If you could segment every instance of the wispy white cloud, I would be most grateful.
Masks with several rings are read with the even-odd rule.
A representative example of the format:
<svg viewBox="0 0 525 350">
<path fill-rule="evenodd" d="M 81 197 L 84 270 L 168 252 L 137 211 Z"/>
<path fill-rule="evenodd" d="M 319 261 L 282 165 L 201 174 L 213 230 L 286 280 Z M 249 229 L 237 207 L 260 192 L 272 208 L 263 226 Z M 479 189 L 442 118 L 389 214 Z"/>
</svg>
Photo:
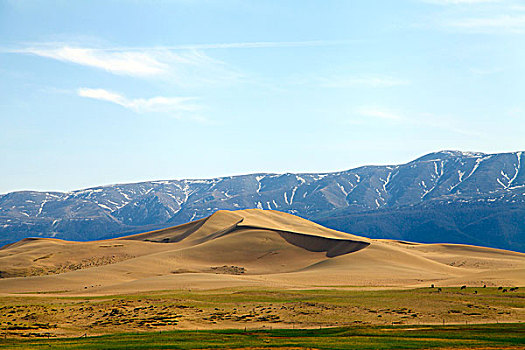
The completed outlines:
<svg viewBox="0 0 525 350">
<path fill-rule="evenodd" d="M 246 49 L 269 48 L 282 48 L 328 46 L 346 45 L 357 41 L 353 40 L 317 40 L 315 41 L 269 41 L 247 42 L 222 43 L 200 44 L 174 45 L 147 47 L 112 47 L 103 49 L 107 51 L 129 51 L 160 50 L 178 51 L 181 50 L 202 50 L 225 49 Z"/>
<path fill-rule="evenodd" d="M 160 96 L 149 98 L 130 99 L 118 93 L 103 89 L 79 88 L 77 91 L 77 95 L 83 97 L 110 102 L 131 110 L 138 113 L 156 112 L 165 113 L 174 113 L 177 117 L 179 112 L 198 112 L 202 107 L 194 103 L 191 103 L 197 99 L 190 97 L 168 97 Z"/>
<path fill-rule="evenodd" d="M 472 67 L 468 69 L 472 74 L 479 75 L 490 75 L 500 73 L 504 71 L 504 69 L 500 67 L 484 68 Z"/>
<path fill-rule="evenodd" d="M 66 62 L 102 69 L 115 74 L 127 75 L 143 77 L 159 75 L 166 72 L 168 68 L 167 64 L 161 62 L 152 55 L 145 52 L 129 52 L 125 51 L 119 52 L 108 52 L 96 49 L 66 46 L 54 47 L 49 47 L 49 45 L 38 47 L 29 47 L 11 51 L 17 53 L 30 54 Z"/>
<path fill-rule="evenodd" d="M 489 32 L 500 31 L 516 33 L 521 33 L 525 32 L 525 14 L 506 14 L 502 15 L 481 17 L 473 17 L 450 20 L 445 22 L 445 26 L 476 32 Z"/>
<path fill-rule="evenodd" d="M 331 73 L 333 74 L 321 75 L 303 76 L 295 78 L 291 78 L 288 82 L 292 85 L 305 85 L 324 88 L 334 88 L 338 89 L 353 88 L 388 88 L 406 85 L 410 85 L 411 81 L 393 76 L 372 74 L 349 75 L 345 73 L 338 73 L 340 74 Z"/>
<path fill-rule="evenodd" d="M 240 79 L 241 74 L 227 66 L 224 62 L 212 58 L 202 51 L 216 49 L 250 49 L 275 48 L 325 46 L 349 44 L 349 41 L 264 41 L 262 42 L 246 42 L 178 45 L 172 46 L 130 47 L 110 46 L 92 47 L 67 43 L 46 43 L 32 44 L 21 48 L 0 50 L 3 52 L 34 55 L 74 64 L 101 69 L 114 74 L 146 78 L 155 77 L 161 77 L 184 84 L 205 83 L 236 80 Z"/>
<path fill-rule="evenodd" d="M 504 1 L 502 0 L 422 0 L 423 2 L 436 4 L 441 5 L 466 5 L 477 4 L 496 3 Z"/>
<path fill-rule="evenodd" d="M 489 34 L 494 33 L 508 34 L 525 33 L 525 7 L 514 0 L 420 0 L 429 3 L 447 6 L 447 11 L 443 13 L 446 17 L 442 18 L 434 23 L 440 26 L 449 29 L 457 31 L 476 33 L 485 33 Z"/>
<path fill-rule="evenodd" d="M 507 34 L 525 33 L 525 7 L 519 1 L 513 0 L 419 0 L 423 2 L 439 5 L 446 7 L 446 11 L 441 14 L 443 17 L 431 23 L 434 25 L 451 30 L 470 33 L 483 33 L 490 34 L 494 33 Z"/>
<path fill-rule="evenodd" d="M 411 84 L 408 80 L 405 80 L 389 76 L 355 76 L 345 77 L 337 76 L 339 77 L 323 78 L 319 79 L 319 84 L 321 87 L 336 88 L 358 87 L 360 86 L 378 88 L 385 88 Z"/>
<path fill-rule="evenodd" d="M 103 70 L 113 74 L 152 79 L 160 79 L 186 87 L 207 85 L 227 84 L 244 79 L 243 75 L 223 62 L 206 55 L 203 51 L 191 50 L 185 50 L 175 51 L 163 48 L 90 48 L 58 43 L 48 43 L 40 45 L 34 45 L 18 49 L 2 50 L 5 52 L 34 55 L 65 62 Z"/>
<path fill-rule="evenodd" d="M 354 114 L 364 117 L 402 125 L 428 128 L 439 129 L 458 134 L 468 136 L 482 136 L 480 133 L 470 127 L 466 128 L 461 126 L 458 126 L 454 120 L 443 116 L 439 116 L 429 113 L 415 113 L 394 111 L 380 106 L 363 106 L 355 109 Z M 353 121 L 352 124 L 356 124 Z"/>
</svg>

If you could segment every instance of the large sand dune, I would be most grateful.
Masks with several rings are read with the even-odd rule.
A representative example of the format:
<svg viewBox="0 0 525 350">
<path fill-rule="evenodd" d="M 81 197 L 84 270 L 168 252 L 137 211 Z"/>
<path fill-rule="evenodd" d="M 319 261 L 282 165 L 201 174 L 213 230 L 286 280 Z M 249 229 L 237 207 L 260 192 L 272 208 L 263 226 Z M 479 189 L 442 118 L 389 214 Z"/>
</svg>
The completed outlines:
<svg viewBox="0 0 525 350">
<path fill-rule="evenodd" d="M 171 228 L 109 240 L 86 242 L 70 242 L 54 239 L 25 239 L 0 249 L 0 293 L 61 292 L 71 294 L 113 294 L 152 290 L 181 289 L 204 289 L 247 286 L 290 288 L 311 288 L 362 286 L 369 287 L 398 287 L 469 285 L 493 285 L 525 286 L 525 254 L 488 248 L 447 244 L 423 244 L 385 240 L 375 240 L 332 230 L 292 215 L 279 212 L 255 210 L 219 211 L 207 218 Z"/>
</svg>

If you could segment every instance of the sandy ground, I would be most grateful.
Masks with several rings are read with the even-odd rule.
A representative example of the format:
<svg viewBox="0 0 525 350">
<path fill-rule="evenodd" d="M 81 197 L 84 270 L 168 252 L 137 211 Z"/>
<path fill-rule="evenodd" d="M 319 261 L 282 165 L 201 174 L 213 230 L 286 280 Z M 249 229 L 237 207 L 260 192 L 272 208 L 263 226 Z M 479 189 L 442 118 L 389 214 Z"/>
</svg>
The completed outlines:
<svg viewBox="0 0 525 350">
<path fill-rule="evenodd" d="M 525 286 L 525 254 L 495 249 L 462 245 L 440 244 L 421 244 L 388 240 L 375 240 L 331 230 L 295 216 L 274 211 L 244 210 L 234 212 L 220 211 L 207 218 L 175 227 L 111 240 L 87 242 L 70 242 L 53 239 L 26 239 L 0 249 L 0 293 L 4 295 L 24 293 L 58 293 L 66 295 L 109 295 L 160 290 L 204 290 L 235 287 L 277 288 L 288 289 L 366 287 L 370 288 L 381 287 L 412 288 L 434 285 L 438 287 L 467 285 L 472 286 Z"/>
</svg>

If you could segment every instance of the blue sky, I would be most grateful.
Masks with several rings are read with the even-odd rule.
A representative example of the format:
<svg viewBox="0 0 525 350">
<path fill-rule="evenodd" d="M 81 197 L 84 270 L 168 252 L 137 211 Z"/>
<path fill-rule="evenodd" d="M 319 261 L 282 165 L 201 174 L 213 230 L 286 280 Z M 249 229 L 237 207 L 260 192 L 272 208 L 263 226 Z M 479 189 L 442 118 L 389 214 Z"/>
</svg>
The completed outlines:
<svg viewBox="0 0 525 350">
<path fill-rule="evenodd" d="M 429 152 L 445 149 L 490 152 L 525 150 L 525 2 L 506 0 L 258 1 L 241 0 L 75 1 L 0 0 L 0 193 L 17 190 L 69 190 L 96 185 L 158 179 L 201 178 L 260 172 L 321 172 L 343 170 L 367 164 L 402 163 Z"/>
</svg>

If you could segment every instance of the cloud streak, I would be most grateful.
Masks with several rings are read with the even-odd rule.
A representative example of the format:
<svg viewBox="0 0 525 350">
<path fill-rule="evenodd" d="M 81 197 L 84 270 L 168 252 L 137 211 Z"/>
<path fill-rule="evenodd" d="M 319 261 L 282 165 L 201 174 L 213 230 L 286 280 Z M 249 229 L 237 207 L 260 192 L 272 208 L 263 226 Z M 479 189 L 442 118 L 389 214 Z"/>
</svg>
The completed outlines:
<svg viewBox="0 0 525 350">
<path fill-rule="evenodd" d="M 330 46 L 346 45 L 357 42 L 354 40 L 319 40 L 315 41 L 269 41 L 247 42 L 223 43 L 201 44 L 175 45 L 162 46 L 144 47 L 113 47 L 102 49 L 100 50 L 109 51 L 143 51 L 166 50 L 170 51 L 189 50 L 204 50 L 227 49 L 248 49 L 271 48 L 282 48 L 305 47 Z"/>
<path fill-rule="evenodd" d="M 18 53 L 29 54 L 65 62 L 73 63 L 85 66 L 97 68 L 116 74 L 143 77 L 158 75 L 167 72 L 168 66 L 155 58 L 154 56 L 144 52 L 129 52 L 125 51 L 119 52 L 107 52 L 96 49 L 65 46 L 60 47 L 30 47 L 12 51 Z"/>
<path fill-rule="evenodd" d="M 358 115 L 388 122 L 409 126 L 439 129 L 458 134 L 468 136 L 481 136 L 480 132 L 466 128 L 457 127 L 452 120 L 448 120 L 442 117 L 427 113 L 401 113 L 380 107 L 376 106 L 365 106 L 357 108 L 354 112 Z"/>
<path fill-rule="evenodd" d="M 217 67 L 223 67 L 223 73 L 225 64 L 206 55 L 201 51 L 217 49 L 249 49 L 305 47 L 341 45 L 350 43 L 350 41 L 286 41 L 280 42 L 262 41 L 260 42 L 248 42 L 180 45 L 175 46 L 131 47 L 122 47 L 116 46 L 93 48 L 64 43 L 43 43 L 15 49 L 3 49 L 1 52 L 33 55 L 79 65 L 101 69 L 114 74 L 141 77 L 156 77 L 169 74 L 176 70 L 180 75 L 181 67 L 186 66 L 212 67 L 213 71 L 218 71 Z M 222 78 L 228 74 L 222 74 Z M 231 76 L 236 75 L 229 72 Z"/>
<path fill-rule="evenodd" d="M 406 85 L 410 83 L 409 81 L 389 76 L 359 76 L 355 77 L 342 77 L 324 78 L 320 79 L 320 86 L 330 88 L 346 88 L 360 86 L 376 88 L 385 88 Z"/>
<path fill-rule="evenodd" d="M 439 26 L 453 30 L 470 33 L 483 33 L 490 34 L 494 33 L 507 34 L 514 34 L 525 33 L 525 6 L 517 5 L 515 1 L 501 0 L 420 0 L 424 2 L 439 5 L 447 6 L 446 18 L 435 23 Z"/>
<path fill-rule="evenodd" d="M 160 96 L 149 98 L 130 99 L 118 93 L 103 89 L 79 88 L 77 91 L 77 95 L 83 97 L 103 101 L 114 103 L 137 113 L 145 113 L 154 112 L 163 113 L 196 112 L 200 110 L 200 106 L 190 102 L 196 100 L 194 97 L 168 97 Z"/>
<path fill-rule="evenodd" d="M 503 1 L 501 0 L 423 0 L 424 2 L 429 3 L 441 5 L 469 5 L 480 4 L 497 3 Z"/>
<path fill-rule="evenodd" d="M 451 27 L 461 29 L 477 32 L 489 32 L 500 31 L 516 33 L 521 33 L 525 32 L 525 14 L 517 14 L 515 15 L 503 15 L 488 17 L 483 17 L 465 18 L 448 21 L 444 23 L 447 27 Z"/>
<path fill-rule="evenodd" d="M 57 43 L 50 43 L 43 45 L 31 46 L 20 49 L 3 51 L 11 53 L 33 55 L 64 62 L 102 70 L 117 75 L 148 79 L 158 79 L 168 81 L 173 84 L 185 87 L 199 86 L 222 85 L 241 80 L 243 75 L 223 62 L 215 59 L 198 50 L 182 50 L 176 52 L 160 48 L 110 48 L 89 48 Z"/>
</svg>

